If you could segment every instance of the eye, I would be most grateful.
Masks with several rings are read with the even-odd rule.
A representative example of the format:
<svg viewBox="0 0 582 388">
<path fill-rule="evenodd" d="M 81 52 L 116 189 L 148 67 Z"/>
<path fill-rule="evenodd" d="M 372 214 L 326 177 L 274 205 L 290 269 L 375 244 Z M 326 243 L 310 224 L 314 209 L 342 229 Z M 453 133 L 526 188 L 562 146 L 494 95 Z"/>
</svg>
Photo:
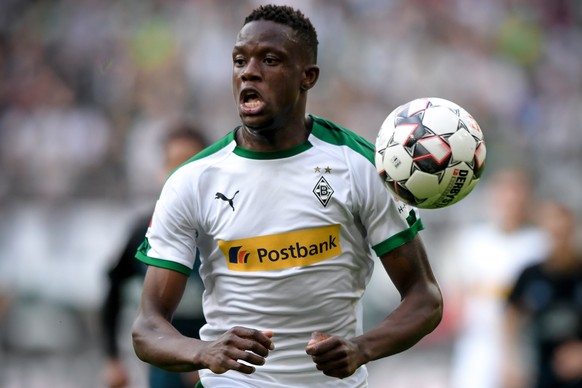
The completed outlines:
<svg viewBox="0 0 582 388">
<path fill-rule="evenodd" d="M 244 58 L 238 56 L 233 58 L 233 65 L 236 67 L 240 67 L 244 66 L 245 62 Z"/>
<path fill-rule="evenodd" d="M 268 56 L 264 58 L 264 63 L 268 65 L 275 65 L 279 63 L 279 61 L 276 57 Z"/>
</svg>

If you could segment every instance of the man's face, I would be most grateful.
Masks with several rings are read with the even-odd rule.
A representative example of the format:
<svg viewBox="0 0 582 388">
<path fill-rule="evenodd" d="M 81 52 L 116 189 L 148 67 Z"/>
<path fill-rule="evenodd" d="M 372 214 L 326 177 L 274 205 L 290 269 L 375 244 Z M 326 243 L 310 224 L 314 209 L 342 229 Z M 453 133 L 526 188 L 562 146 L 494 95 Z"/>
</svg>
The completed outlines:
<svg viewBox="0 0 582 388">
<path fill-rule="evenodd" d="M 267 130 L 281 127 L 284 122 L 296 112 L 303 114 L 300 106 L 306 102 L 301 100 L 301 87 L 304 76 L 304 71 L 307 61 L 305 52 L 299 44 L 292 28 L 284 25 L 269 21 L 255 21 L 244 25 L 237 37 L 232 54 L 233 62 L 233 93 L 238 106 L 239 115 L 243 123 L 247 128 L 255 130 Z"/>
</svg>

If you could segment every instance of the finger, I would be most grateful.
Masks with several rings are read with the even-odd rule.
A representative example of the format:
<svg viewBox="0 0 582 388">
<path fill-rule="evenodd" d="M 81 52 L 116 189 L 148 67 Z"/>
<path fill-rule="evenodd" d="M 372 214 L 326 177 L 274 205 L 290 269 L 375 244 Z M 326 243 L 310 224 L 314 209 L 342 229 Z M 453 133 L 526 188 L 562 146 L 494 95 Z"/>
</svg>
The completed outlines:
<svg viewBox="0 0 582 388">
<path fill-rule="evenodd" d="M 219 374 L 227 372 L 229 370 L 235 370 L 247 374 L 255 373 L 255 369 L 254 365 L 264 365 L 265 359 L 252 353 L 238 350 L 234 350 L 226 351 L 223 355 L 222 359 L 215 368 L 209 368 L 215 373 Z"/>
<path fill-rule="evenodd" d="M 328 352 L 336 347 L 340 344 L 338 338 L 329 336 L 328 337 L 317 342 L 307 345 L 306 350 L 307 354 L 312 355 L 316 355 Z"/>
<path fill-rule="evenodd" d="M 252 334 L 252 338 L 257 341 L 263 346 L 267 349 L 272 350 L 274 349 L 274 345 L 271 339 L 274 335 L 274 332 L 270 331 L 264 331 L 254 330 Z"/>
<path fill-rule="evenodd" d="M 332 336 L 328 334 L 316 331 L 311 334 L 311 338 L 310 342 L 314 342 L 315 343 L 326 339 Z"/>
<path fill-rule="evenodd" d="M 312 332 L 310 340 L 307 345 L 309 347 L 313 345 L 330 337 L 332 337 L 330 335 L 325 333 L 319 332 Z"/>
<path fill-rule="evenodd" d="M 233 355 L 222 354 L 220 358 L 213 363 L 209 365 L 209 369 L 216 374 L 222 374 L 230 370 L 234 370 L 246 374 L 250 374 L 254 372 L 255 368 L 251 365 L 247 365 L 243 363 L 236 361 L 239 359 L 231 356 Z"/>
<path fill-rule="evenodd" d="M 331 359 L 323 361 L 318 361 L 314 360 L 317 369 L 323 371 L 329 370 L 340 369 L 345 368 L 348 364 L 347 359 L 345 358 L 341 358 L 339 359 Z"/>
<path fill-rule="evenodd" d="M 274 332 L 272 331 L 264 331 L 262 332 L 267 338 L 272 339 L 274 336 Z M 269 350 L 274 350 L 274 344 L 271 340 L 268 347 Z"/>
<path fill-rule="evenodd" d="M 342 379 L 349 376 L 350 374 L 344 369 L 333 369 L 329 370 L 325 370 L 324 369 L 323 374 L 327 376 L 334 377 Z"/>
<path fill-rule="evenodd" d="M 269 338 L 272 338 L 274 336 L 274 332 L 272 331 L 262 331 L 263 334 Z"/>
<path fill-rule="evenodd" d="M 243 354 L 238 358 L 239 362 L 241 360 L 252 365 L 256 365 L 261 366 L 259 365 L 264 365 L 266 361 L 265 358 L 253 353 L 249 352 L 243 352 Z"/>
<path fill-rule="evenodd" d="M 245 339 L 238 345 L 239 349 L 246 351 L 250 351 L 262 357 L 267 357 L 269 352 L 269 349 L 267 348 L 262 344 L 252 339 Z"/>
<path fill-rule="evenodd" d="M 236 327 L 232 329 L 234 333 L 240 337 L 245 338 L 249 338 L 257 341 L 262 344 L 266 348 L 272 350 L 274 349 L 274 345 L 271 340 L 271 337 L 275 334 L 270 331 L 265 331 L 265 332 L 254 329 L 251 329 L 243 327 Z"/>
<path fill-rule="evenodd" d="M 255 372 L 255 367 L 237 361 L 231 360 L 225 372 L 228 370 L 233 370 L 246 374 L 251 374 Z"/>
<path fill-rule="evenodd" d="M 256 369 L 253 367 L 240 363 L 238 363 L 238 367 L 237 368 L 233 368 L 233 370 L 235 370 L 241 373 L 247 374 L 251 374 L 255 372 Z"/>
</svg>

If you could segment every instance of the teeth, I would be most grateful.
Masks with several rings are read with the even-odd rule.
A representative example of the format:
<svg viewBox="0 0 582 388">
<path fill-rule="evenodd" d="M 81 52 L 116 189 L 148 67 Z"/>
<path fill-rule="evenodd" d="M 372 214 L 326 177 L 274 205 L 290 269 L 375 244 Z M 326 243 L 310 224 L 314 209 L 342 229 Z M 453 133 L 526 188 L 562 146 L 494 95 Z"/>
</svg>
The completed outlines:
<svg viewBox="0 0 582 388">
<path fill-rule="evenodd" d="M 247 103 L 246 101 L 244 105 L 247 107 L 254 108 L 259 106 L 260 105 L 260 101 L 248 101 Z"/>
</svg>

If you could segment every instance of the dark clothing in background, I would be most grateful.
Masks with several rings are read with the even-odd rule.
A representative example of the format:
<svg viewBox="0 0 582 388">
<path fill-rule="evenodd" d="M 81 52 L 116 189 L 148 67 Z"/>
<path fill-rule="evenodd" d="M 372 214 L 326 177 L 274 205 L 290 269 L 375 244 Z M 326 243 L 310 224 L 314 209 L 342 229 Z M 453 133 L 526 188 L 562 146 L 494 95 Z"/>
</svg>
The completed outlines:
<svg viewBox="0 0 582 388">
<path fill-rule="evenodd" d="M 535 388 L 582 388 L 582 380 L 572 381 L 562 381 L 555 374 L 552 367 L 552 358 L 555 351 L 559 346 L 571 341 L 582 341 L 582 262 L 576 269 L 565 272 L 550 271 L 541 263 L 526 268 L 519 277 L 509 297 L 509 303 L 528 316 L 528 320 L 531 333 L 531 340 L 537 358 Z"/>
</svg>

